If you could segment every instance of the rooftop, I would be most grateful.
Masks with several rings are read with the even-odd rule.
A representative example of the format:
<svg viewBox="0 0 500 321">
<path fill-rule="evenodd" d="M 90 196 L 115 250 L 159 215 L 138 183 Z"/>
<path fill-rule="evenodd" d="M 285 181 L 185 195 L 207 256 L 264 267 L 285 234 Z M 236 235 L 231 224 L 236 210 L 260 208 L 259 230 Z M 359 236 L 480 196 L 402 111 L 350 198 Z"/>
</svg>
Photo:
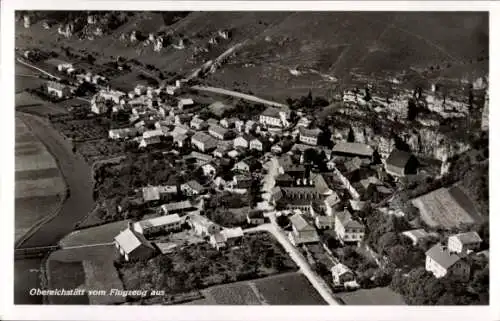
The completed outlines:
<svg viewBox="0 0 500 321">
<path fill-rule="evenodd" d="M 372 147 L 366 144 L 351 142 L 339 142 L 333 147 L 332 152 L 351 154 L 363 156 L 367 157 L 371 157 L 373 155 L 374 151 L 373 151 Z"/>
<path fill-rule="evenodd" d="M 470 244 L 475 243 L 482 242 L 482 240 L 477 232 L 473 231 L 469 232 L 461 233 L 454 235 L 450 236 L 450 238 L 456 238 L 463 244 Z"/>
<path fill-rule="evenodd" d="M 144 245 L 153 248 L 153 247 L 142 235 L 138 233 L 134 233 L 130 228 L 123 231 L 115 237 L 116 242 L 120 245 L 123 250 L 128 254 L 130 253 L 141 245 Z"/>
<path fill-rule="evenodd" d="M 290 216 L 290 220 L 295 229 L 299 231 L 308 231 L 312 230 L 316 231 L 316 229 L 309 224 L 303 217 L 303 216 L 299 214 L 296 214 L 291 217 Z"/>
<path fill-rule="evenodd" d="M 412 154 L 408 152 L 403 151 L 396 149 L 394 149 L 389 156 L 386 161 L 386 164 L 401 168 L 404 168 L 412 156 Z"/>
<path fill-rule="evenodd" d="M 181 219 L 178 214 L 173 214 L 171 215 L 166 215 L 154 218 L 143 220 L 135 223 L 135 224 L 139 224 L 141 227 L 146 228 L 156 227 L 170 224 L 179 222 L 182 220 Z"/>
<path fill-rule="evenodd" d="M 446 247 L 439 243 L 432 247 L 426 252 L 426 256 L 430 257 L 441 266 L 445 269 L 447 269 L 460 260 L 459 256 L 455 254 L 451 254 L 447 249 Z"/>
</svg>

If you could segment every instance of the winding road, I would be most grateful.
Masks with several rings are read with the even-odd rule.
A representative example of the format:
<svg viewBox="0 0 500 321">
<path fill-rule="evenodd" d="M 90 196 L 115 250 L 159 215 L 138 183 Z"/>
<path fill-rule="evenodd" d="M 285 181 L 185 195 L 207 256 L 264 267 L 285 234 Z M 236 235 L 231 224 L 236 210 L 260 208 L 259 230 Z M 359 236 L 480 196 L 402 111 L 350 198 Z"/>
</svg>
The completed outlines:
<svg viewBox="0 0 500 321">
<path fill-rule="evenodd" d="M 244 230 L 245 233 L 250 233 L 260 231 L 265 231 L 270 233 L 277 239 L 297 265 L 299 266 L 300 270 L 308 279 L 313 286 L 329 305 L 339 305 L 330 289 L 323 279 L 314 272 L 307 261 L 294 245 L 293 246 L 283 232 L 279 230 L 274 224 L 268 223 Z"/>
</svg>

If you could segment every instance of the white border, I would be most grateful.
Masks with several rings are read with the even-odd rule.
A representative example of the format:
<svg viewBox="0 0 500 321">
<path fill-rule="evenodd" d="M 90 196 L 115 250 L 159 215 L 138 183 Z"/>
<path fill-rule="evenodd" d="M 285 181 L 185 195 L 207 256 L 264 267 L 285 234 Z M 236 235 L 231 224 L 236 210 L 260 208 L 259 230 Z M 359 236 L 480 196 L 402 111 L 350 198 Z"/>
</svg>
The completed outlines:
<svg viewBox="0 0 500 321">
<path fill-rule="evenodd" d="M 138 307 L 134 306 L 75 306 L 71 307 L 49 306 L 13 306 L 13 265 L 10 258 L 13 258 L 14 196 L 14 155 L 13 151 L 14 135 L 14 84 L 12 80 L 14 72 L 14 10 L 42 9 L 77 10 L 127 10 L 180 10 L 213 11 L 274 10 L 293 11 L 325 10 L 346 11 L 356 10 L 369 11 L 490 11 L 490 57 L 494 57 L 490 65 L 490 87 L 494 88 L 499 74 L 499 65 L 496 61 L 500 55 L 499 42 L 492 39 L 500 39 L 500 9 L 498 4 L 485 1 L 458 2 L 444 1 L 360 1 L 339 2 L 313 1 L 296 2 L 276 1 L 268 2 L 246 1 L 135 1 L 75 1 L 59 0 L 55 1 L 37 0 L 24 1 L 4 0 L 1 4 L 1 30 L 2 66 L 1 70 L 3 114 L 0 118 L 2 134 L 0 145 L 3 154 L 0 158 L 2 170 L 1 174 L 0 199 L 3 212 L 0 237 L 0 246 L 6 262 L 1 264 L 0 283 L 0 319 L 70 320 L 77 319 L 108 320 L 112 319 L 183 320 L 258 320 L 262 319 L 279 320 L 369 320 L 373 319 L 390 320 L 435 320 L 500 320 L 499 308 L 494 304 L 490 307 L 389 307 L 372 306 L 304 307 L 265 307 L 194 306 L 190 307 L 176 306 L 163 307 L 159 306 Z M 490 161 L 490 184 L 491 213 L 491 226 L 500 226 L 500 219 L 497 214 L 500 209 L 499 204 L 494 195 L 500 181 L 500 164 Z M 496 286 L 491 287 L 490 302 L 500 302 L 498 290 L 499 279 L 494 273 L 500 270 L 500 265 L 496 256 L 499 236 L 493 233 L 491 237 L 491 284 Z M 500 116 L 500 111 L 495 108 L 490 108 L 490 141 L 494 142 L 499 140 L 499 129 L 494 126 Z M 496 106 L 500 102 L 499 95 L 495 90 L 490 90 L 490 106 Z M 491 143 L 490 158 L 498 159 L 498 145 Z"/>
</svg>

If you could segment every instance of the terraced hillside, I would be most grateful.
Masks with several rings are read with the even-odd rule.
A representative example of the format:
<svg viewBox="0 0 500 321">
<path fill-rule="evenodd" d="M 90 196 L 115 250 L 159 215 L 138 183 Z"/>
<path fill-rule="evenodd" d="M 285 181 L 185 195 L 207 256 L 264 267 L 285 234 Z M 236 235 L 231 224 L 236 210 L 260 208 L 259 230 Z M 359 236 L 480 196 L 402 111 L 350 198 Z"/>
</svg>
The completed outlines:
<svg viewBox="0 0 500 321">
<path fill-rule="evenodd" d="M 77 33 L 68 39 L 57 34 L 57 25 L 47 30 L 41 27 L 43 20 L 38 20 L 27 30 L 18 22 L 16 37 L 16 47 L 42 46 L 50 49 L 68 46 L 77 51 L 86 51 L 105 61 L 118 55 L 156 66 L 163 72 L 178 72 L 186 74 L 236 44 L 246 40 L 245 46 L 215 73 L 206 78 L 209 84 L 259 93 L 266 97 L 304 94 L 310 88 L 316 88 L 320 91 L 329 88 L 339 80 L 349 83 L 354 73 L 382 75 L 392 72 L 425 74 L 425 78 L 434 77 L 471 77 L 487 69 L 488 47 L 488 13 L 442 12 L 438 13 L 396 12 L 192 12 L 171 16 L 156 12 L 127 13 L 126 22 L 114 30 L 92 40 L 85 38 L 80 40 Z M 163 34 L 168 35 L 161 51 L 155 52 L 152 45 L 145 45 L 143 41 L 130 42 L 130 34 L 134 31 L 145 36 Z M 228 39 L 217 38 L 218 31 L 229 31 Z M 182 40 L 182 49 L 174 48 Z"/>
</svg>

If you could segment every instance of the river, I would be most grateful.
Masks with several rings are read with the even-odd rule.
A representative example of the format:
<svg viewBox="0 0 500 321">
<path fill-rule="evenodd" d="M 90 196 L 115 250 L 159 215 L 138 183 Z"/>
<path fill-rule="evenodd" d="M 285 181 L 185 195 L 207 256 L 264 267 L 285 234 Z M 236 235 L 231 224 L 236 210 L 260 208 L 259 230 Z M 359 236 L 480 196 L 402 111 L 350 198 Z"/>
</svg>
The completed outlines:
<svg viewBox="0 0 500 321">
<path fill-rule="evenodd" d="M 19 247 L 23 248 L 56 245 L 62 237 L 74 230 L 74 225 L 91 211 L 94 205 L 92 195 L 93 185 L 90 167 L 80 155 L 73 153 L 71 143 L 52 127 L 47 120 L 33 115 L 19 114 L 22 119 L 26 123 L 54 157 L 70 191 L 70 194 L 56 217 L 42 226 Z M 14 267 L 14 304 L 42 304 L 42 298 L 29 295 L 29 289 L 40 287 L 40 274 L 41 259 L 26 259 L 24 260 L 15 260 Z"/>
</svg>

